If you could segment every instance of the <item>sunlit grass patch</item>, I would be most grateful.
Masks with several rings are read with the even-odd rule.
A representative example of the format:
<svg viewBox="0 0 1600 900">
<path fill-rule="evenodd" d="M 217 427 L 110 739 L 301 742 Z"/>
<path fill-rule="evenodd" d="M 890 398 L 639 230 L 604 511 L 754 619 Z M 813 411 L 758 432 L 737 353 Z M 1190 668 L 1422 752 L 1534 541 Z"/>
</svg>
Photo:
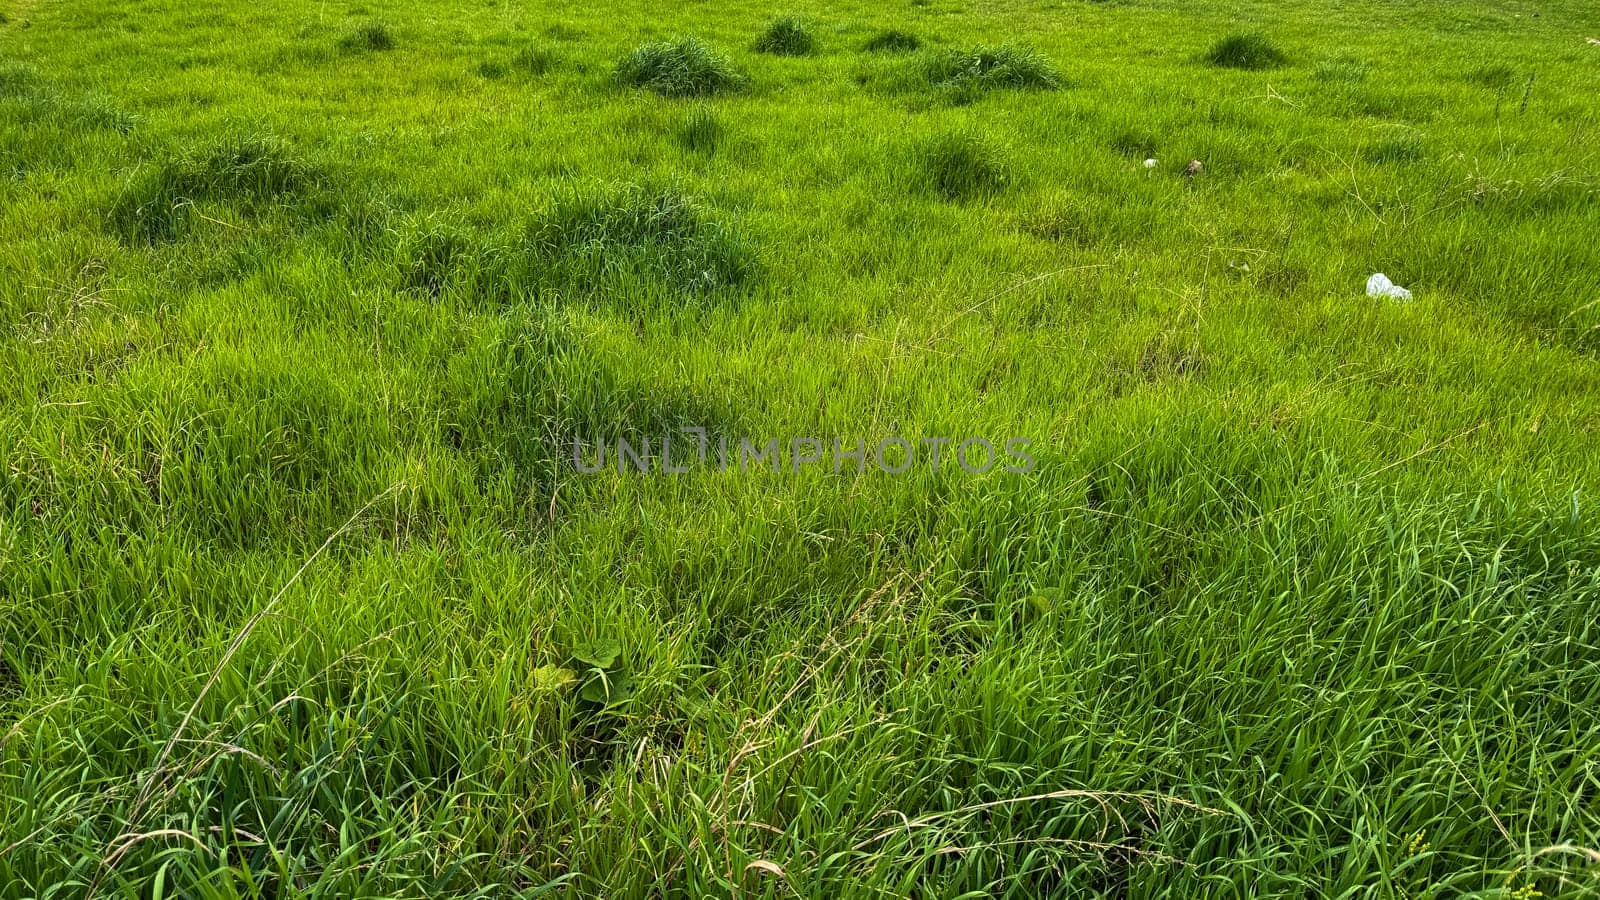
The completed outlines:
<svg viewBox="0 0 1600 900">
<path fill-rule="evenodd" d="M 1319 81 L 1352 84 L 1366 81 L 1372 67 L 1364 60 L 1346 56 L 1341 56 L 1318 63 L 1314 70 L 1314 75 Z"/>
</svg>

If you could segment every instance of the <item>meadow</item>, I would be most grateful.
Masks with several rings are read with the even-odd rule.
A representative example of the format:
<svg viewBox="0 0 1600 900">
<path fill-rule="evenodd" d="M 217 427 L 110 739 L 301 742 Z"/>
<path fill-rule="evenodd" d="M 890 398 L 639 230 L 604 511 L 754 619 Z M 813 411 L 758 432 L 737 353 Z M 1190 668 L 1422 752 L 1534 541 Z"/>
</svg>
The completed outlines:
<svg viewBox="0 0 1600 900">
<path fill-rule="evenodd" d="M 1600 892 L 1600 6 L 1578 0 L 1105 0 L 923 0 L 642 3 L 0 0 L 0 897 L 1584 897 Z M 920 457 L 903 472 L 839 465 L 579 471 L 572 441 L 657 441 L 691 427 L 715 441 L 1027 438 L 1034 466 L 976 472 Z M 1411 301 L 1365 295 L 1376 271 L 1413 291 Z"/>
</svg>

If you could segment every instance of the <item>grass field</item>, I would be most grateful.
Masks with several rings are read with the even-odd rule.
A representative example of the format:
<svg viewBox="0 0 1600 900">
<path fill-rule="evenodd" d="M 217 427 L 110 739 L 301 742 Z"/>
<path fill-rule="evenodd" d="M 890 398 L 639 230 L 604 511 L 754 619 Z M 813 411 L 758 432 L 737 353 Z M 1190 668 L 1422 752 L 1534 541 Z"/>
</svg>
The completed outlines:
<svg viewBox="0 0 1600 900">
<path fill-rule="evenodd" d="M 1600 7 L 1581 1 L 1040 0 L 602 4 L 0 0 L 0 896 L 9 897 L 1505 897 L 1600 896 Z M 580 472 L 571 441 L 655 441 L 688 426 L 716 441 L 907 439 L 920 454 L 898 475 L 838 458 L 800 467 Z M 1030 440 L 1028 471 L 933 466 L 924 438 Z M 1365 296 L 1375 271 L 1414 291 L 1410 301 Z"/>
</svg>

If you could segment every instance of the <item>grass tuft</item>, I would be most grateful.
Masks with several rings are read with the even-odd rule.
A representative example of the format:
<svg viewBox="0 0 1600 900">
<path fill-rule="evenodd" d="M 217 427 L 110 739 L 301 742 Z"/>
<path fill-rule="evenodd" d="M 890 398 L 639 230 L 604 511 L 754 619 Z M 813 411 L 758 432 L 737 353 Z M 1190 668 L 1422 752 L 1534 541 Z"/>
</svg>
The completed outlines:
<svg viewBox="0 0 1600 900">
<path fill-rule="evenodd" d="M 750 245 L 732 228 L 708 214 L 706 210 L 675 188 L 651 190 L 633 184 L 596 195 L 572 197 L 554 207 L 535 228 L 532 240 L 544 257 L 566 267 L 567 274 L 581 281 L 631 274 L 654 277 L 687 294 L 704 294 L 738 287 L 750 281 L 756 270 L 756 256 Z"/>
<path fill-rule="evenodd" d="M 398 286 L 401 290 L 437 297 L 463 281 L 463 276 L 477 255 L 471 236 L 460 227 L 433 217 L 429 217 L 413 224 L 400 243 L 398 255 Z"/>
<path fill-rule="evenodd" d="M 518 71 L 531 76 L 542 76 L 547 74 L 558 65 L 558 55 L 551 49 L 535 44 L 520 49 L 512 58 L 512 67 Z"/>
<path fill-rule="evenodd" d="M 1073 246 L 1090 246 L 1102 235 L 1105 219 L 1080 198 L 1056 196 L 1036 200 L 1018 217 L 1017 224 L 1021 231 L 1038 239 Z"/>
<path fill-rule="evenodd" d="M 928 83 L 946 92 L 957 102 L 967 102 L 986 92 L 994 90 L 1054 90 L 1063 84 L 1062 78 L 1045 57 L 1036 53 L 1012 47 L 1003 46 L 994 48 L 979 48 L 968 51 L 949 51 L 937 54 L 925 63 L 923 73 Z"/>
<path fill-rule="evenodd" d="M 863 45 L 863 50 L 869 52 L 876 52 L 899 53 L 910 52 L 920 49 L 922 42 L 917 36 L 907 31 L 896 29 L 889 29 L 878 32 Z"/>
<path fill-rule="evenodd" d="M 918 147 L 917 157 L 925 182 L 942 198 L 949 201 L 962 201 L 994 195 L 1003 190 L 1010 181 L 1010 175 L 1002 153 L 979 134 L 965 131 L 942 133 Z"/>
<path fill-rule="evenodd" d="M 757 40 L 753 48 L 758 52 L 783 56 L 805 56 L 814 54 L 817 50 L 817 41 L 808 26 L 798 18 L 791 16 L 786 16 L 773 21 L 762 35 Z"/>
<path fill-rule="evenodd" d="M 1355 84 L 1366 80 L 1371 66 L 1363 60 L 1346 56 L 1323 61 L 1317 65 L 1313 73 L 1319 82 Z"/>
<path fill-rule="evenodd" d="M 1270 39 L 1259 33 L 1230 35 L 1218 41 L 1205 55 L 1204 59 L 1213 66 L 1246 70 L 1260 70 L 1278 67 L 1287 64 L 1287 56 Z"/>
<path fill-rule="evenodd" d="M 24 66 L 9 65 L 0 67 L 0 100 L 12 101 L 19 121 L 33 123 L 52 122 L 83 130 L 108 130 L 126 134 L 132 131 L 137 121 L 137 117 L 116 105 L 110 98 L 98 93 L 76 95 L 64 94 L 39 76 L 33 69 Z"/>
<path fill-rule="evenodd" d="M 24 96 L 39 88 L 42 81 L 36 70 L 29 66 L 13 63 L 0 64 L 0 98 Z"/>
<path fill-rule="evenodd" d="M 693 110 L 678 128 L 675 135 L 679 143 L 690 151 L 703 154 L 711 154 L 721 142 L 724 131 L 723 127 L 711 110 L 702 106 Z"/>
<path fill-rule="evenodd" d="M 1503 63 L 1484 66 L 1473 70 L 1466 76 L 1466 80 L 1487 89 L 1497 92 L 1503 92 L 1508 90 L 1518 81 L 1518 72 L 1512 67 Z"/>
<path fill-rule="evenodd" d="M 1421 139 L 1414 135 L 1404 135 L 1381 140 L 1365 148 L 1362 154 L 1367 161 L 1381 165 L 1410 163 L 1419 161 L 1425 157 L 1425 148 Z"/>
<path fill-rule="evenodd" d="M 215 201 L 230 204 L 251 215 L 258 214 L 263 207 L 288 195 L 298 194 L 320 181 L 320 174 L 295 156 L 284 141 L 269 136 L 246 135 L 227 138 L 204 153 L 188 156 L 173 156 L 135 177 L 116 199 L 107 217 L 114 231 L 128 242 L 150 244 L 176 240 L 187 231 L 195 201 Z"/>
<path fill-rule="evenodd" d="M 1126 128 L 1114 134 L 1109 145 L 1119 154 L 1130 159 L 1141 160 L 1157 156 L 1157 139 L 1149 130 L 1138 128 Z"/>
<path fill-rule="evenodd" d="M 555 52 L 542 46 L 536 44 L 524 47 L 511 56 L 510 60 L 496 59 L 484 60 L 474 66 L 473 71 L 480 76 L 492 80 L 501 80 L 514 74 L 534 78 L 546 75 L 557 67 L 559 58 Z"/>
<path fill-rule="evenodd" d="M 188 183 L 205 196 L 237 201 L 253 201 L 273 198 L 299 190 L 311 182 L 314 176 L 310 168 L 296 157 L 285 141 L 274 137 L 259 135 L 245 135 L 226 139 L 196 159 L 187 171 Z"/>
<path fill-rule="evenodd" d="M 352 28 L 339 39 L 338 46 L 343 52 L 350 53 L 379 52 L 392 50 L 395 46 L 394 40 L 387 26 L 380 22 L 371 22 L 358 25 Z"/>
<path fill-rule="evenodd" d="M 614 80 L 623 86 L 649 90 L 666 97 L 706 96 L 740 89 L 744 81 L 727 60 L 696 39 L 685 38 L 649 44 L 639 47 L 620 62 L 614 72 Z"/>
<path fill-rule="evenodd" d="M 130 134 L 139 121 L 137 116 L 119 107 L 108 97 L 98 94 L 90 94 L 70 103 L 63 104 L 63 113 L 69 120 L 85 128 L 110 130 L 122 134 Z"/>
</svg>

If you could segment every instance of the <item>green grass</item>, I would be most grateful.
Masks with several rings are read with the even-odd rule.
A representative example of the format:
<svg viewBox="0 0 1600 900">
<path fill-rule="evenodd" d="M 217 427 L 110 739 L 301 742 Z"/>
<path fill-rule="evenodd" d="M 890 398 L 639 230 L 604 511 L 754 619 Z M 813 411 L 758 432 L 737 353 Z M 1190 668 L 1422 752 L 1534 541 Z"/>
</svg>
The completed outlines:
<svg viewBox="0 0 1600 900">
<path fill-rule="evenodd" d="M 921 48 L 922 42 L 916 35 L 906 31 L 897 29 L 886 29 L 875 34 L 863 44 L 863 49 L 869 52 L 901 53 L 914 51 Z"/>
<path fill-rule="evenodd" d="M 942 51 L 931 56 L 925 68 L 926 79 L 934 86 L 956 92 L 979 94 L 993 90 L 1051 90 L 1061 86 L 1062 80 L 1049 61 L 1037 53 L 1008 46 L 980 48 L 968 51 Z"/>
<path fill-rule="evenodd" d="M 680 143 L 685 149 L 702 154 L 713 154 L 717 147 L 725 141 L 726 128 L 710 109 L 702 107 L 694 110 L 687 116 L 677 130 L 676 135 Z"/>
<path fill-rule="evenodd" d="M 963 200 L 992 195 L 1002 190 L 1011 177 L 1002 153 L 980 135 L 969 132 L 953 132 L 935 136 L 917 149 L 916 158 L 922 177 L 937 195 L 947 200 Z"/>
<path fill-rule="evenodd" d="M 248 135 L 231 136 L 201 153 L 167 157 L 148 169 L 136 170 L 105 215 L 106 222 L 117 235 L 130 243 L 151 243 L 180 239 L 190 228 L 197 200 L 230 203 L 249 211 L 304 193 L 322 179 L 322 175 L 296 157 L 284 142 L 271 136 Z"/>
<path fill-rule="evenodd" d="M 1206 53 L 1206 61 L 1217 67 L 1251 70 L 1276 68 L 1287 64 L 1288 59 L 1285 53 L 1265 35 L 1253 33 L 1231 35 L 1220 40 Z"/>
<path fill-rule="evenodd" d="M 764 30 L 753 46 L 757 52 L 781 56 L 807 56 L 815 54 L 818 49 L 818 41 L 806 23 L 796 17 L 790 16 L 776 19 Z"/>
<path fill-rule="evenodd" d="M 394 50 L 395 42 L 387 26 L 380 22 L 370 22 L 351 27 L 339 40 L 338 45 L 342 51 L 353 53 Z"/>
<path fill-rule="evenodd" d="M 668 97 L 705 96 L 739 89 L 744 80 L 727 61 L 698 40 L 687 38 L 673 41 L 643 45 L 624 58 L 616 67 L 614 75 L 616 81 L 628 87 L 647 89 Z"/>
<path fill-rule="evenodd" d="M 553 50 L 539 45 L 530 45 L 519 50 L 512 58 L 512 66 L 517 70 L 532 76 L 542 76 L 551 72 L 559 63 L 559 55 Z"/>
<path fill-rule="evenodd" d="M 691 294 L 739 288 L 757 276 L 759 254 L 732 225 L 719 219 L 694 200 L 675 189 L 651 190 L 628 184 L 619 189 L 565 198 L 532 226 L 531 245 L 555 267 L 572 267 L 571 280 L 584 285 L 603 283 L 616 276 L 643 275 L 655 283 Z"/>
<path fill-rule="evenodd" d="M 753 48 L 774 11 L 757 7 L 430 5 L 61 3 L 3 0 L 0 63 L 0 897 L 1515 897 L 1600 895 L 1600 579 L 1600 302 L 1600 112 L 1591 98 L 1600 15 L 1591 3 L 1211 3 L 797 5 L 819 52 L 781 59 Z M 816 464 L 798 472 L 576 473 L 571 439 L 653 440 L 686 425 L 717 439 L 1030 436 L 1038 466 L 1026 474 L 917 465 L 901 477 Z M 1218 36 L 1261 28 L 1291 58 L 1273 69 L 1227 69 L 1207 59 Z M 1379 270 L 1416 293 L 1410 304 L 1369 299 L 1362 285 Z M 381 17 L 390 48 L 340 45 Z M 913 45 L 866 49 L 889 30 L 918 36 Z"/>
</svg>

